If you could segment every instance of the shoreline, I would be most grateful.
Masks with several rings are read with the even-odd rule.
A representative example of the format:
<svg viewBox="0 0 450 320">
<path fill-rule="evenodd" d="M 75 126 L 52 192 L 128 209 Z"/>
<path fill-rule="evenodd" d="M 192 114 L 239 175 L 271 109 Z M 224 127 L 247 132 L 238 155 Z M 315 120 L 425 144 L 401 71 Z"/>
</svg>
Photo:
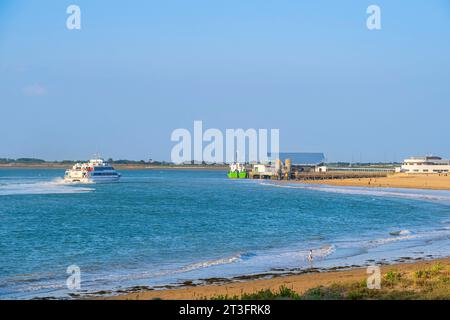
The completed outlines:
<svg viewBox="0 0 450 320">
<path fill-rule="evenodd" d="M 356 187 L 379 188 L 415 189 L 428 190 L 450 190 L 450 175 L 444 174 L 400 174 L 392 174 L 386 177 L 374 178 L 341 179 L 313 180 L 279 180 L 284 183 L 292 183 L 337 186 Z"/>
<path fill-rule="evenodd" d="M 409 189 L 432 190 L 450 190 L 450 174 L 416 174 L 394 173 L 386 177 L 366 178 L 332 179 L 314 180 L 275 180 L 253 179 L 257 181 L 264 181 L 280 183 L 287 183 L 313 185 L 321 185 L 351 187 L 382 188 Z M 151 171 L 162 170 L 185 171 L 220 171 L 227 172 L 229 166 L 215 166 L 193 165 L 180 166 L 164 165 L 155 166 L 144 164 L 145 165 L 135 164 L 113 164 L 117 170 L 146 170 Z M 72 164 L 48 163 L 43 164 L 0 164 L 0 170 L 15 169 L 20 169 L 65 170 L 70 168 Z"/>
<path fill-rule="evenodd" d="M 268 274 L 264 279 L 264 274 L 258 275 L 250 275 L 226 279 L 205 279 L 213 282 L 198 285 L 191 283 L 185 283 L 178 286 L 165 286 L 165 288 L 156 289 L 143 286 L 130 288 L 126 290 L 111 292 L 98 292 L 86 297 L 81 296 L 72 298 L 82 298 L 98 300 L 152 300 L 156 299 L 169 300 L 200 300 L 209 299 L 222 296 L 233 297 L 239 297 L 244 294 L 254 294 L 260 291 L 265 290 L 277 291 L 283 286 L 288 288 L 299 294 L 303 294 L 308 290 L 322 286 L 327 287 L 338 284 L 347 284 L 351 282 L 360 282 L 367 279 L 367 265 L 363 266 L 337 267 L 326 269 L 307 269 L 276 274 Z M 382 262 L 373 264 L 381 267 L 381 275 L 390 272 L 404 273 L 409 272 L 414 272 L 425 269 L 429 269 L 438 264 L 444 268 L 450 268 L 450 257 L 447 258 L 411 260 L 405 258 L 404 262 L 388 264 Z M 100 294 L 118 294 L 116 295 L 101 297 Z"/>
</svg>

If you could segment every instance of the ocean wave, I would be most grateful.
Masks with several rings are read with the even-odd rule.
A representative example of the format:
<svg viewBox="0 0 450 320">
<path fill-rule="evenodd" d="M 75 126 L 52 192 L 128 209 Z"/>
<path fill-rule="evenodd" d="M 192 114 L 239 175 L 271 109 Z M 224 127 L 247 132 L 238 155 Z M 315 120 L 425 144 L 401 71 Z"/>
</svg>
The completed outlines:
<svg viewBox="0 0 450 320">
<path fill-rule="evenodd" d="M 111 274 L 106 277 L 97 277 L 94 282 L 110 281 L 114 281 L 135 280 L 152 278 L 169 276 L 207 268 L 222 265 L 231 264 L 238 261 L 242 259 L 243 254 L 240 253 L 235 255 L 224 258 L 218 258 L 220 259 L 202 261 L 189 264 L 182 266 L 178 268 L 158 270 L 156 271 L 143 271 L 138 273 L 130 274 Z"/>
<path fill-rule="evenodd" d="M 400 231 L 395 231 L 388 233 L 391 235 L 396 236 L 403 235 L 407 235 L 411 234 L 411 231 L 407 230 L 398 230 Z"/>
<path fill-rule="evenodd" d="M 336 249 L 334 245 L 325 245 L 319 248 L 311 248 L 313 259 L 324 259 L 336 251 Z M 300 252 L 301 257 L 302 255 L 303 260 L 307 260 L 307 259 L 309 255 L 309 250 L 307 250 Z"/>
<path fill-rule="evenodd" d="M 335 251 L 335 246 L 333 245 L 325 245 L 317 249 L 313 249 L 312 251 L 315 257 L 316 256 L 323 258 L 331 254 Z"/>
<path fill-rule="evenodd" d="M 369 246 L 375 246 L 387 244 L 395 242 L 402 241 L 421 239 L 427 241 L 429 240 L 445 238 L 449 236 L 448 229 L 444 228 L 439 228 L 441 229 L 437 229 L 430 231 L 414 232 L 414 233 L 409 230 L 402 230 L 394 232 L 390 232 L 391 237 L 387 238 L 383 238 L 371 240 L 367 241 Z"/>
<path fill-rule="evenodd" d="M 214 260 L 212 260 L 201 262 L 190 264 L 178 270 L 177 273 L 193 271 L 193 270 L 206 268 L 219 265 L 228 264 L 241 260 L 242 254 L 237 254 L 235 255 L 230 257 Z"/>
<path fill-rule="evenodd" d="M 52 290 L 65 289 L 66 287 L 65 283 L 66 282 L 63 281 L 56 283 L 46 283 L 34 285 L 32 285 L 20 288 L 17 288 L 19 292 L 25 293 L 29 292 L 33 292 L 45 290 Z"/>
<path fill-rule="evenodd" d="M 373 246 L 382 245 L 394 242 L 398 242 L 399 241 L 415 239 L 421 237 L 418 235 L 405 235 L 403 236 L 399 236 L 388 238 L 384 238 L 372 240 L 371 239 L 368 243 Z"/>
<path fill-rule="evenodd" d="M 7 183 L 0 186 L 0 196 L 11 195 L 18 195 L 59 194 L 86 193 L 94 190 L 93 188 L 83 187 L 76 187 L 71 184 L 66 183 L 62 178 L 58 178 L 51 181 L 42 181 L 27 183 L 29 182 L 23 182 Z"/>
</svg>

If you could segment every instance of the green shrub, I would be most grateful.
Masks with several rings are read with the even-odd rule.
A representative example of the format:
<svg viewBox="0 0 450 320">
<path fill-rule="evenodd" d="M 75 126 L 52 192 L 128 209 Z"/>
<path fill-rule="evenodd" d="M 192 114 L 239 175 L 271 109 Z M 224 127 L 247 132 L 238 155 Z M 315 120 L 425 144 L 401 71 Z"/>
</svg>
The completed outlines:
<svg viewBox="0 0 450 320">
<path fill-rule="evenodd" d="M 273 300 L 277 299 L 310 300 L 336 300 L 347 299 L 351 300 L 370 299 L 397 300 L 428 299 L 441 299 L 450 300 L 450 272 L 440 264 L 436 264 L 428 269 L 402 273 L 395 271 L 390 271 L 384 274 L 382 286 L 381 290 L 372 290 L 367 288 L 366 280 L 362 280 L 346 283 L 336 283 L 329 286 L 320 286 L 309 289 L 304 294 L 299 294 L 292 289 L 282 285 L 277 291 L 268 290 L 263 290 L 250 294 L 242 294 L 239 296 L 218 296 L 211 298 L 218 300 L 235 300 L 239 299 L 246 300 Z"/>
<path fill-rule="evenodd" d="M 392 287 L 393 286 L 399 283 L 402 279 L 402 274 L 396 271 L 390 271 L 386 273 L 384 277 L 385 282 L 384 285 Z"/>
</svg>

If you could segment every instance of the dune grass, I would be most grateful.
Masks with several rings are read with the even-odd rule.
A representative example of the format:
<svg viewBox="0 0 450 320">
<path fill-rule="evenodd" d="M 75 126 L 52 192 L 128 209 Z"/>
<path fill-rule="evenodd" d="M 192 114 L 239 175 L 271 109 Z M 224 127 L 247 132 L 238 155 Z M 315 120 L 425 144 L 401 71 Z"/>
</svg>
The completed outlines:
<svg viewBox="0 0 450 320">
<path fill-rule="evenodd" d="M 431 268 L 408 272 L 390 271 L 382 275 L 381 284 L 381 289 L 368 289 L 366 281 L 336 283 L 329 286 L 321 286 L 310 289 L 301 294 L 297 293 L 293 289 L 283 286 L 274 291 L 270 290 L 263 290 L 253 293 L 248 294 L 244 293 L 239 296 L 215 296 L 210 299 L 215 300 L 276 300 L 280 299 L 287 300 L 365 300 L 369 299 L 384 300 L 450 300 L 450 267 L 444 267 L 440 264 L 435 264 Z"/>
</svg>

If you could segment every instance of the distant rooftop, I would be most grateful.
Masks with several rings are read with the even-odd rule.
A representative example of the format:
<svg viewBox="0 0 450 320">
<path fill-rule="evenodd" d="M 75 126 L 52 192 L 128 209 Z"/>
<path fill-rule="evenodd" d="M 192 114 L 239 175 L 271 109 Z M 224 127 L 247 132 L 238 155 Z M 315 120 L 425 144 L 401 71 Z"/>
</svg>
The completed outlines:
<svg viewBox="0 0 450 320">
<path fill-rule="evenodd" d="M 407 159 L 408 160 L 442 160 L 442 157 L 430 155 L 431 156 L 413 156 Z"/>
</svg>

